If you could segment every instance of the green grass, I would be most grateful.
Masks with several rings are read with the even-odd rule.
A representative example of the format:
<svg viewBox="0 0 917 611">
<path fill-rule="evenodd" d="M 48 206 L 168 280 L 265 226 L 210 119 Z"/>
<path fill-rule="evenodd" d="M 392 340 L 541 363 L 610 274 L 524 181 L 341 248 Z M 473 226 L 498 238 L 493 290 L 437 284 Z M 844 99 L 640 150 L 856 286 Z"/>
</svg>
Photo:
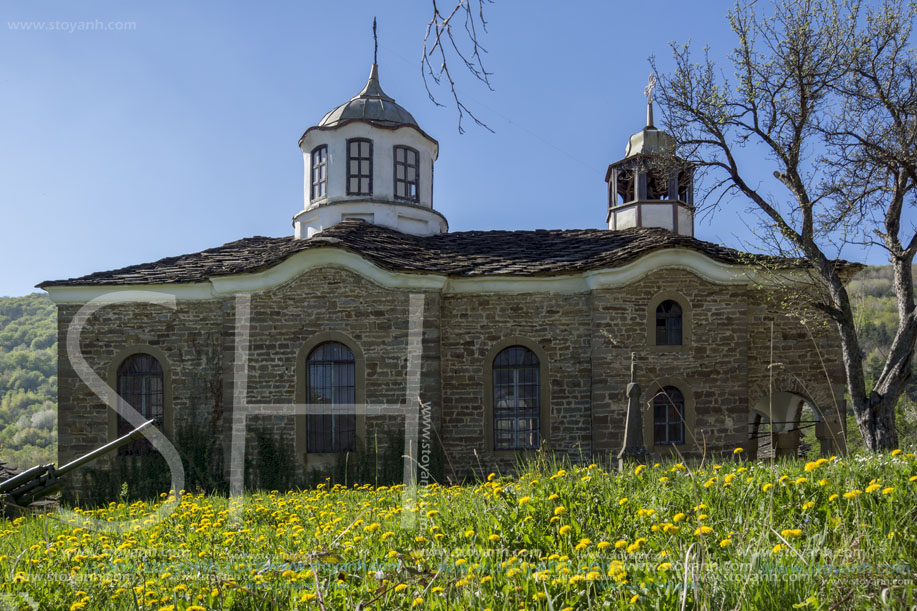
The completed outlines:
<svg viewBox="0 0 917 611">
<path fill-rule="evenodd" d="M 603 609 L 678 609 L 722 609 L 908 608 L 917 603 L 913 576 L 917 546 L 917 460 L 911 453 L 810 462 L 704 464 L 693 468 L 669 462 L 621 474 L 539 460 L 523 468 L 517 478 L 494 476 L 476 486 L 422 488 L 413 497 L 401 487 L 321 487 L 300 492 L 248 494 L 235 515 L 226 496 L 184 495 L 176 511 L 160 522 L 144 518 L 163 503 L 116 504 L 74 514 L 75 525 L 62 514 L 0 522 L 0 605 L 27 597 L 48 609 L 352 609 Z M 89 527 L 91 518 L 111 526 L 122 520 L 140 520 L 135 529 L 103 534 Z"/>
</svg>

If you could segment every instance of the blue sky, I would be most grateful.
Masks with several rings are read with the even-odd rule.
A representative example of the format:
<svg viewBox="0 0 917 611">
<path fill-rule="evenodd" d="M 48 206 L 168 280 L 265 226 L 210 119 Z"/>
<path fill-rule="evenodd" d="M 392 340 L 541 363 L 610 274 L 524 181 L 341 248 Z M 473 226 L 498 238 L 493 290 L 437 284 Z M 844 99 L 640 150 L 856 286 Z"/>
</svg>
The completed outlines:
<svg viewBox="0 0 917 611">
<path fill-rule="evenodd" d="M 486 65 L 493 74 L 494 92 L 463 76 L 459 81 L 464 102 L 495 130 L 493 134 L 466 122 L 466 134 L 458 135 L 455 107 L 437 108 L 428 100 L 420 74 L 422 40 L 430 9 L 429 0 L 239 3 L 198 0 L 194 2 L 6 1 L 0 7 L 0 210 L 5 223 L 0 242 L 0 295 L 26 295 L 41 280 L 66 278 L 203 249 L 251 235 L 292 235 L 291 216 L 302 208 L 303 167 L 297 140 L 304 130 L 363 88 L 372 60 L 371 21 L 378 16 L 380 76 L 385 91 L 413 113 L 423 129 L 440 141 L 433 205 L 448 218 L 451 230 L 602 227 L 606 215 L 605 168 L 622 157 L 628 137 L 644 125 L 648 57 L 655 53 L 667 67 L 671 40 L 711 46 L 716 57 L 726 55 L 733 43 L 725 16 L 731 2 L 497 2 L 487 7 Z M 735 247 L 751 247 L 745 203 L 735 201 L 720 213 L 697 221 L 697 237 Z M 880 253 L 847 253 L 847 257 L 882 264 Z M 436 91 L 448 103 L 448 90 Z"/>
</svg>

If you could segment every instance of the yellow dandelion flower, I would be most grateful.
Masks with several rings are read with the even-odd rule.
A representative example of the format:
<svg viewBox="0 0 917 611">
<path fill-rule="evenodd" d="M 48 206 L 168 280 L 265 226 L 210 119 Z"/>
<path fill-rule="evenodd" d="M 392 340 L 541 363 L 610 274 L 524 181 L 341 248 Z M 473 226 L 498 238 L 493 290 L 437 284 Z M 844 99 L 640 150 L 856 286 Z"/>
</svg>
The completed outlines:
<svg viewBox="0 0 917 611">
<path fill-rule="evenodd" d="M 407 589 L 407 585 L 403 583 L 399 583 L 401 584 L 396 585 L 394 589 L 395 593 L 399 593 Z"/>
<path fill-rule="evenodd" d="M 612 545 L 610 542 L 606 541 L 602 541 L 597 544 L 597 548 L 600 550 L 604 550 L 606 549 Z"/>
<path fill-rule="evenodd" d="M 695 537 L 696 536 L 701 536 L 713 532 L 713 528 L 712 528 L 708 526 L 702 526 L 697 528 L 694 532 Z"/>
<path fill-rule="evenodd" d="M 726 538 L 719 542 L 719 545 L 722 549 L 731 545 L 731 539 L 727 538 Z"/>
<path fill-rule="evenodd" d="M 772 484 L 770 483 L 765 483 L 762 487 L 762 491 L 766 492 L 772 488 Z"/>
<path fill-rule="evenodd" d="M 784 548 L 785 550 L 785 545 L 781 544 L 776 544 L 772 549 L 772 554 L 776 554 L 780 553 Z"/>
<path fill-rule="evenodd" d="M 642 464 L 637 466 L 634 470 L 634 474 L 635 476 L 639 476 L 642 471 L 646 468 L 646 467 L 647 466 Z"/>
<path fill-rule="evenodd" d="M 733 454 L 740 454 L 744 451 L 743 448 L 739 447 L 738 447 L 733 450 Z"/>
<path fill-rule="evenodd" d="M 891 494 L 895 489 L 893 488 L 895 487 L 887 487 L 882 490 L 882 494 L 885 495 Z"/>
<path fill-rule="evenodd" d="M 901 449 L 893 449 L 891 453 L 892 456 L 897 456 L 903 453 Z"/>
<path fill-rule="evenodd" d="M 830 502 L 834 501 L 839 498 L 839 495 L 837 494 L 833 494 L 828 497 L 829 502 Z"/>
<path fill-rule="evenodd" d="M 498 541 L 500 539 L 500 535 L 495 533 L 488 536 L 488 540 L 492 542 Z"/>
<path fill-rule="evenodd" d="M 853 499 L 857 497 L 863 493 L 858 489 L 857 489 L 843 493 L 843 497 L 849 499 Z"/>
<path fill-rule="evenodd" d="M 619 549 L 623 548 L 627 546 L 627 541 L 622 539 L 621 540 L 617 540 L 614 545 L 615 549 Z"/>
<path fill-rule="evenodd" d="M 628 502 L 628 498 L 626 497 L 619 499 L 618 503 L 620 504 L 618 505 L 623 505 L 627 503 Z"/>
<path fill-rule="evenodd" d="M 812 471 L 818 467 L 818 465 L 814 462 L 807 462 L 804 467 L 804 471 L 808 472 Z"/>
<path fill-rule="evenodd" d="M 679 522 L 685 519 L 686 515 L 683 513 L 676 513 L 673 517 L 673 522 Z"/>
<path fill-rule="evenodd" d="M 556 506 L 553 512 L 555 516 L 563 515 L 566 511 L 566 507 L 562 505 Z"/>
<path fill-rule="evenodd" d="M 871 493 L 876 491 L 880 489 L 882 485 L 876 484 L 870 484 L 866 489 L 866 493 Z"/>
<path fill-rule="evenodd" d="M 811 501 L 804 503 L 802 506 L 802 510 L 807 510 L 812 508 L 816 504 L 812 501 Z"/>
<path fill-rule="evenodd" d="M 572 529 L 570 525 L 564 525 L 560 527 L 559 532 L 560 535 L 565 535 L 569 533 Z"/>
<path fill-rule="evenodd" d="M 802 529 L 785 529 L 781 531 L 781 535 L 786 538 L 793 538 L 798 537 L 802 535 Z"/>
<path fill-rule="evenodd" d="M 659 564 L 656 568 L 657 571 L 665 572 L 671 569 L 673 563 L 669 562 L 664 562 Z"/>
<path fill-rule="evenodd" d="M 424 600 L 422 597 L 416 597 L 413 601 L 412 603 L 412 607 L 416 607 L 422 604 L 423 604 Z"/>
<path fill-rule="evenodd" d="M 634 604 L 639 600 L 639 596 L 637 593 L 630 598 L 630 604 Z"/>
<path fill-rule="evenodd" d="M 531 501 L 531 497 L 529 496 L 522 496 L 518 501 L 519 505 L 522 505 L 527 503 Z"/>
</svg>

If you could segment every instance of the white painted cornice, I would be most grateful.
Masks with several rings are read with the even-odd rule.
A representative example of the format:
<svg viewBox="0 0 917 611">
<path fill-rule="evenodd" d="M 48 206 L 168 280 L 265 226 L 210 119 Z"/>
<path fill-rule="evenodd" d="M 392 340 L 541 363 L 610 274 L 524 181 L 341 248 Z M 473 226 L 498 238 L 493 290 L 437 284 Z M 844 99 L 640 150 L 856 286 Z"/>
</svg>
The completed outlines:
<svg viewBox="0 0 917 611">
<path fill-rule="evenodd" d="M 267 269 L 257 272 L 212 277 L 202 282 L 181 284 L 135 285 L 50 286 L 45 289 L 55 303 L 84 303 L 95 298 L 111 302 L 130 301 L 129 293 L 137 290 L 173 295 L 179 301 L 210 300 L 242 293 L 258 293 L 278 287 L 314 270 L 329 268 L 342 268 L 385 288 L 413 291 L 438 291 L 449 294 L 501 293 L 506 294 L 547 293 L 568 294 L 623 287 L 659 270 L 683 270 L 714 284 L 727 285 L 745 285 L 766 282 L 766 273 L 746 265 L 720 262 L 694 250 L 675 248 L 654 251 L 623 266 L 550 276 L 478 276 L 450 277 L 442 274 L 398 272 L 387 270 L 354 253 L 334 247 L 321 247 L 302 251 Z"/>
</svg>

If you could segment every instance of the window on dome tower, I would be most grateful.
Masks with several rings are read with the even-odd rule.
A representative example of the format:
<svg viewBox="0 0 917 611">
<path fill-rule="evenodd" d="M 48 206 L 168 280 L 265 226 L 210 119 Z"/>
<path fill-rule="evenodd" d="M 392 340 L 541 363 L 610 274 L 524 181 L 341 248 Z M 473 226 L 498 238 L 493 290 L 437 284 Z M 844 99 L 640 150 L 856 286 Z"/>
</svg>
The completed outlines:
<svg viewBox="0 0 917 611">
<path fill-rule="evenodd" d="M 327 145 L 321 145 L 313 150 L 311 154 L 312 163 L 311 186 L 311 202 L 324 197 L 327 195 Z"/>
<path fill-rule="evenodd" d="M 371 140 L 365 139 L 348 139 L 347 144 L 348 155 L 347 176 L 347 195 L 372 195 L 373 189 L 372 177 L 373 173 L 373 163 L 372 154 L 373 144 Z"/>
<path fill-rule="evenodd" d="M 394 146 L 394 171 L 395 199 L 417 202 L 419 201 L 419 179 L 418 175 L 419 163 L 419 156 L 417 150 L 404 146 Z"/>
</svg>

